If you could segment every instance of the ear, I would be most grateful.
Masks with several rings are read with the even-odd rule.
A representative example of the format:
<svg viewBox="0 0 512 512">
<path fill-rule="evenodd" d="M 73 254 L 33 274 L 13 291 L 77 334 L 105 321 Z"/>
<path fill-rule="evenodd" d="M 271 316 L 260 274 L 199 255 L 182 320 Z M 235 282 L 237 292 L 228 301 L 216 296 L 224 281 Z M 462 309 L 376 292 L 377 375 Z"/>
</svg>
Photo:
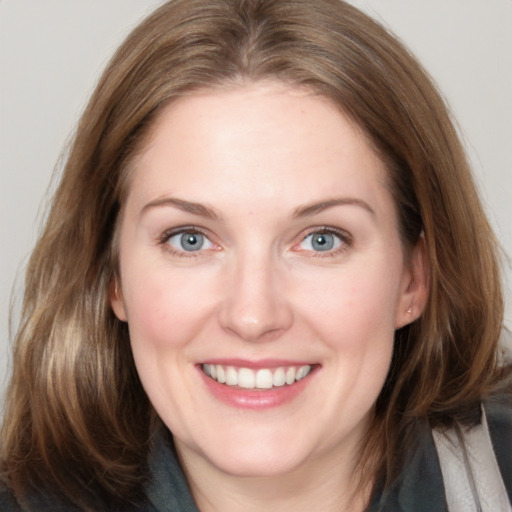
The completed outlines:
<svg viewBox="0 0 512 512">
<path fill-rule="evenodd" d="M 121 287 L 118 283 L 118 279 L 116 276 L 111 283 L 109 287 L 109 298 L 111 306 L 117 318 L 125 323 L 127 320 L 127 316 L 122 292 Z"/>
<path fill-rule="evenodd" d="M 420 317 L 424 310 L 429 295 L 430 285 L 430 269 L 428 261 L 426 244 L 423 233 L 421 234 L 418 241 L 409 254 L 406 262 L 401 287 L 401 294 L 398 303 L 395 328 L 398 329 L 413 322 Z"/>
</svg>

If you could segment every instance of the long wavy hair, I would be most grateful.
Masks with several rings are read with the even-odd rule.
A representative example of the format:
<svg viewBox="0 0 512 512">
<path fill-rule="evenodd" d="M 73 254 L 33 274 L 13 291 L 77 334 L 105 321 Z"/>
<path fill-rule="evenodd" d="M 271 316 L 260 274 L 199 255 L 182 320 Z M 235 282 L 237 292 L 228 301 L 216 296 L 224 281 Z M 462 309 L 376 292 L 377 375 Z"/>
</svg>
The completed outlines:
<svg viewBox="0 0 512 512">
<path fill-rule="evenodd" d="M 109 290 L 117 271 L 116 235 L 118 219 L 129 185 L 130 163 L 143 145 L 157 115 L 174 99 L 200 89 L 270 80 L 308 89 L 329 99 L 361 127 L 388 168 L 404 247 L 412 247 L 424 235 L 430 271 L 430 293 L 425 312 L 416 322 L 397 331 L 391 370 L 376 405 L 374 416 L 361 457 L 365 478 L 388 483 L 395 477 L 412 438 L 416 422 L 426 418 L 433 426 L 465 420 L 500 381 L 497 348 L 503 312 L 497 244 L 477 196 L 464 151 L 446 105 L 427 74 L 402 44 L 378 23 L 341 0 L 175 0 L 164 4 L 133 30 L 108 65 L 78 125 L 46 222 L 27 268 L 22 316 L 15 340 L 13 366 L 1 439 L 1 475 L 17 497 L 28 496 L 33 489 L 55 492 L 87 511 L 104 502 L 113 510 L 142 499 L 150 436 L 155 416 L 138 378 L 131 353 L 127 326 L 115 318 L 109 303 Z"/>
</svg>

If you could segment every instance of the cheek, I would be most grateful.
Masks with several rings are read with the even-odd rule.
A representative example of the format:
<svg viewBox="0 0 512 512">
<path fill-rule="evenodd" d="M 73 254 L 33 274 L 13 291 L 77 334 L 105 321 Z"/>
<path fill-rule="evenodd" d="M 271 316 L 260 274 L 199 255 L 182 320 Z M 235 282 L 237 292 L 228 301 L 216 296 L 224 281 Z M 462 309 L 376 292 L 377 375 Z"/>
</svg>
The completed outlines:
<svg viewBox="0 0 512 512">
<path fill-rule="evenodd" d="M 360 347 L 367 342 L 375 343 L 376 338 L 392 341 L 399 293 L 399 273 L 396 262 L 391 267 L 384 264 L 368 262 L 365 264 L 348 266 L 335 272 L 313 273 L 301 280 L 301 286 L 296 295 L 297 308 L 302 308 L 304 317 L 308 318 L 309 322 L 325 333 L 325 337 L 337 344 L 344 344 L 348 348 L 353 345 Z"/>
<path fill-rule="evenodd" d="M 211 308 L 207 301 L 202 299 L 214 295 L 206 290 L 207 281 L 197 276 L 193 277 L 184 272 L 171 272 L 167 269 L 156 267 L 150 272 L 137 273 L 133 272 L 125 277 L 126 286 L 123 282 L 123 291 L 132 340 L 133 344 L 141 343 L 164 347 L 180 345 L 192 337 L 195 331 L 200 328 L 201 324 L 200 318 L 204 313 L 205 308 Z"/>
</svg>

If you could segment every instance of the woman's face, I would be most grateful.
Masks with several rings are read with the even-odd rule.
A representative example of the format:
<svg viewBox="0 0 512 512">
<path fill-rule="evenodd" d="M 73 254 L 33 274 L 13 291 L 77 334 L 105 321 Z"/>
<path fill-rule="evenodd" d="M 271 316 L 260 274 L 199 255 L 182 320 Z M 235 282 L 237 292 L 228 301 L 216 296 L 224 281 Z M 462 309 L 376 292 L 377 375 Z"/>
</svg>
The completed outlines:
<svg viewBox="0 0 512 512">
<path fill-rule="evenodd" d="M 160 417 L 172 432 L 183 463 L 236 475 L 278 475 L 303 467 L 355 456 L 390 365 L 395 329 L 415 319 L 421 313 L 424 297 L 423 256 L 418 247 L 405 257 L 399 235 L 396 213 L 385 169 L 360 131 L 325 98 L 277 84 L 257 84 L 230 90 L 207 91 L 182 98 L 161 113 L 148 144 L 135 163 L 120 227 L 120 285 L 111 300 L 116 316 L 128 322 L 134 358 L 143 386 Z"/>
</svg>

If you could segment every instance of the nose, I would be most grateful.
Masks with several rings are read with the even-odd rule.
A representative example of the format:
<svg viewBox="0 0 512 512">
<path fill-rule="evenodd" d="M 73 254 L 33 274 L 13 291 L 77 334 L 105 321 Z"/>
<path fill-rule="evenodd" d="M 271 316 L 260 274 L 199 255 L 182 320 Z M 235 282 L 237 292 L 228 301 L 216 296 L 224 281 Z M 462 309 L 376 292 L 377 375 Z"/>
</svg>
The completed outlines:
<svg viewBox="0 0 512 512">
<path fill-rule="evenodd" d="M 292 309 L 286 295 L 278 266 L 270 257 L 247 256 L 236 261 L 229 273 L 229 282 L 224 293 L 224 298 L 219 315 L 219 322 L 224 330 L 246 341 L 259 342 L 272 340 L 284 333 L 292 325 L 293 319 Z"/>
</svg>

